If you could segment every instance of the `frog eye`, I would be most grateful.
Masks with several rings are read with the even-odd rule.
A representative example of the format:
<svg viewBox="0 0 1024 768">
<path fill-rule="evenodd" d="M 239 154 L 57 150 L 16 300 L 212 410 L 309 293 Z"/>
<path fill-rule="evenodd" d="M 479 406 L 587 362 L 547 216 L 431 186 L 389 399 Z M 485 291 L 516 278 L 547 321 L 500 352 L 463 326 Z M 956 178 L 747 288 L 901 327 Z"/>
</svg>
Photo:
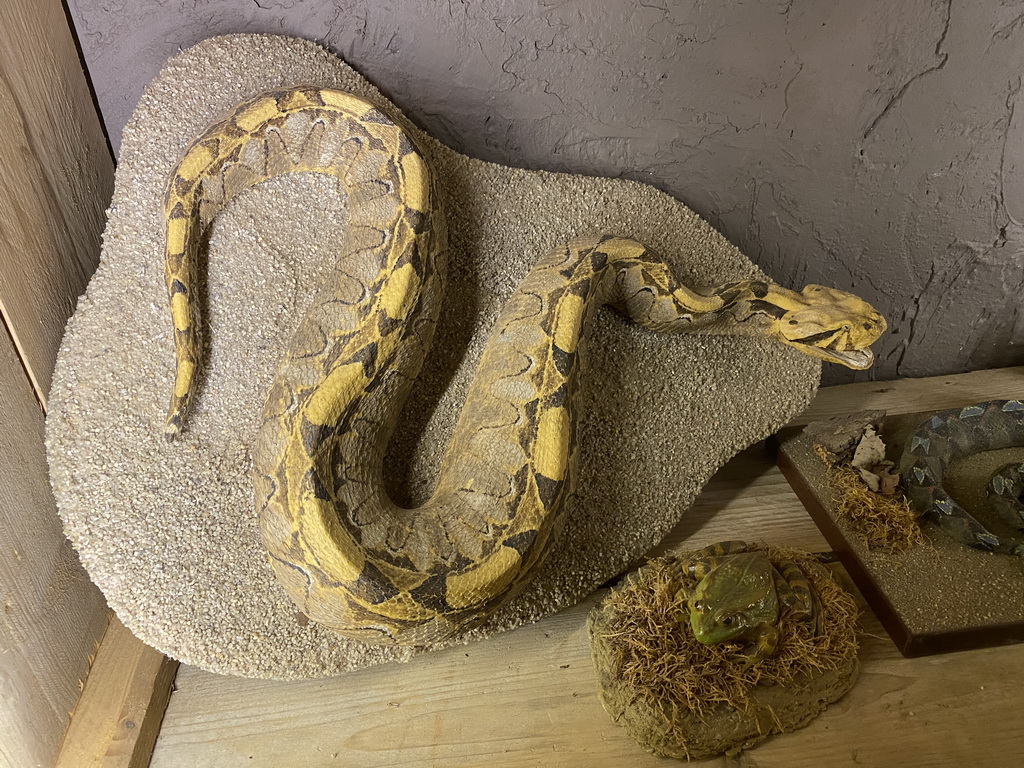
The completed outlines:
<svg viewBox="0 0 1024 768">
<path fill-rule="evenodd" d="M 692 606 L 693 609 L 699 612 L 702 611 L 704 606 L 702 601 L 698 599 L 698 600 L 693 601 Z"/>
<path fill-rule="evenodd" d="M 731 626 L 734 620 L 732 616 L 725 616 L 721 621 L 722 625 L 727 626 Z"/>
</svg>

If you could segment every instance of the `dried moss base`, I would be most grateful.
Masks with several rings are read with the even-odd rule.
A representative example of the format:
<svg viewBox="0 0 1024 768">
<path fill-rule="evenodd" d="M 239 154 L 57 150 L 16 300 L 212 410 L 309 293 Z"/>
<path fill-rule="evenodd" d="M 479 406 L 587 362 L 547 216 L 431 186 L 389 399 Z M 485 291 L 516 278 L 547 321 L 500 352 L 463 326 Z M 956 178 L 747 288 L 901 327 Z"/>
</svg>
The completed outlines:
<svg viewBox="0 0 1024 768">
<path fill-rule="evenodd" d="M 923 543 L 924 539 L 917 517 L 899 486 L 891 496 L 872 491 L 851 463 L 858 445 L 869 426 L 880 432 L 885 415 L 882 410 L 869 410 L 831 418 L 810 424 L 804 429 L 803 436 L 813 444 L 813 451 L 825 465 L 835 507 L 837 514 L 848 521 L 868 548 L 890 552 L 900 551 Z M 896 458 L 890 463 L 895 466 Z"/>
<path fill-rule="evenodd" d="M 702 645 L 679 626 L 678 617 L 685 607 L 676 594 L 680 586 L 670 573 L 675 558 L 656 559 L 630 577 L 591 612 L 588 622 L 601 702 L 611 718 L 647 751 L 667 757 L 702 759 L 750 748 L 773 734 L 800 729 L 851 688 L 859 672 L 855 623 L 859 611 L 852 597 L 839 587 L 825 568 L 805 554 L 764 546 L 773 562 L 781 558 L 796 560 L 808 575 L 823 604 L 822 632 L 815 636 L 809 624 L 783 620 L 780 645 L 775 655 L 745 670 L 741 644 Z"/>
<path fill-rule="evenodd" d="M 923 544 L 924 538 L 916 515 L 901 489 L 892 497 L 872 492 L 855 470 L 848 466 L 828 466 L 828 475 L 834 491 L 834 499 L 838 513 L 850 521 L 851 525 L 861 536 L 869 548 L 892 552 Z"/>
</svg>

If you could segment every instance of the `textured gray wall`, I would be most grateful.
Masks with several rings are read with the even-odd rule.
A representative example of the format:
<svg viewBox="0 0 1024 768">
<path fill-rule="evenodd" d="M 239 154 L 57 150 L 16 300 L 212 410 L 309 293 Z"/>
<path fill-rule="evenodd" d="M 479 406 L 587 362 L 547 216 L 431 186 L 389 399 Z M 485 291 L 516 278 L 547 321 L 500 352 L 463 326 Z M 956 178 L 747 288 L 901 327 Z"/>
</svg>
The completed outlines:
<svg viewBox="0 0 1024 768">
<path fill-rule="evenodd" d="M 853 290 L 876 305 L 890 320 L 891 331 L 882 344 L 873 377 L 921 376 L 1024 362 L 1024 331 L 1018 308 L 1024 273 L 1024 156 L 1024 109 L 1018 109 L 1024 69 L 1024 0 L 789 0 L 785 2 L 634 0 L 340 0 L 334 4 L 309 0 L 69 0 L 114 147 L 143 87 L 169 55 L 210 35 L 244 31 L 289 34 L 320 41 L 366 75 L 422 126 L 454 148 L 475 157 L 524 167 L 633 178 L 654 184 L 692 206 L 783 285 L 817 282 Z M 826 382 L 852 381 L 852 372 L 828 367 Z"/>
</svg>

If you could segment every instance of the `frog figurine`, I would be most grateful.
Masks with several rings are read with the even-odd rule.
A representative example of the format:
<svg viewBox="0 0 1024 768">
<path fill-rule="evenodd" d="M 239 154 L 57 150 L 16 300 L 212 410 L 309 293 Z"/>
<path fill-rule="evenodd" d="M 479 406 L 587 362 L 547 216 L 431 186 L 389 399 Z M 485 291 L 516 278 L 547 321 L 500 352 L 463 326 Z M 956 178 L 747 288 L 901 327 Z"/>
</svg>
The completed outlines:
<svg viewBox="0 0 1024 768">
<path fill-rule="evenodd" d="M 696 639 L 703 644 L 714 644 L 736 640 L 753 643 L 753 650 L 745 653 L 746 668 L 772 655 L 779 644 L 779 618 L 787 612 L 797 620 L 814 622 L 816 632 L 820 630 L 820 606 L 805 574 L 795 562 L 786 559 L 775 566 L 763 550 L 754 549 L 743 541 L 726 541 L 705 547 L 679 563 L 682 573 L 699 583 L 691 591 L 685 587 L 677 594 L 677 599 L 685 599 L 690 615 L 680 614 L 680 622 L 685 632 L 687 620 Z"/>
</svg>

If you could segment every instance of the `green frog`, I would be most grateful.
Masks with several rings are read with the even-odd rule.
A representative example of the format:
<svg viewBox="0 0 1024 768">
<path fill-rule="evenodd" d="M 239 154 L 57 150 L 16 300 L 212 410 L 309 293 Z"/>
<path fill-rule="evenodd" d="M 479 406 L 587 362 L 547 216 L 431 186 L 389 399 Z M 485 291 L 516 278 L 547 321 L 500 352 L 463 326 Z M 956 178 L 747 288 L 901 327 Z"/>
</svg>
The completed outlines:
<svg viewBox="0 0 1024 768">
<path fill-rule="evenodd" d="M 773 655 L 779 643 L 779 619 L 786 611 L 799 620 L 817 621 L 818 613 L 815 596 L 804 573 L 795 562 L 784 560 L 775 566 L 764 551 L 753 549 L 743 541 L 726 541 L 701 549 L 680 564 L 684 574 L 699 582 L 693 590 L 680 590 L 689 608 L 689 624 L 696 639 L 703 644 L 715 644 L 730 641 L 746 641 L 753 648 L 745 654 L 747 667 Z M 680 622 L 685 629 L 688 616 L 680 615 Z"/>
</svg>

